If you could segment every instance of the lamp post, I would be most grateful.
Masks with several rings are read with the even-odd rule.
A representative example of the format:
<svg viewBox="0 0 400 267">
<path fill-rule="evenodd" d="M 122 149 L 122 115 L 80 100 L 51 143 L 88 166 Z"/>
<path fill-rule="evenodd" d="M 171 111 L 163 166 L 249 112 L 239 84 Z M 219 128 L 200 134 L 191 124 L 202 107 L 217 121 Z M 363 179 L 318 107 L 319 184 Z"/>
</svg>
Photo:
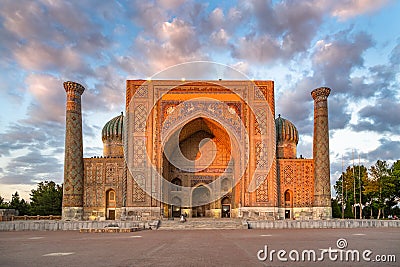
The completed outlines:
<svg viewBox="0 0 400 267">
<path fill-rule="evenodd" d="M 361 169 L 360 158 L 360 154 L 358 154 L 359 162 L 359 198 L 360 214 L 360 219 L 362 219 L 362 193 L 361 176 Z"/>
<path fill-rule="evenodd" d="M 353 206 L 354 216 L 355 220 L 357 218 L 356 205 L 356 186 L 355 177 L 354 160 L 354 150 L 352 150 L 353 166 L 353 171 L 352 169 L 353 175 L 353 199 L 354 197 L 353 202 L 354 202 Z"/>
<path fill-rule="evenodd" d="M 344 179 L 343 164 L 343 154 L 342 156 L 342 187 L 341 194 L 342 214 L 342 219 L 344 219 L 344 192 L 343 194 L 344 188 Z"/>
</svg>

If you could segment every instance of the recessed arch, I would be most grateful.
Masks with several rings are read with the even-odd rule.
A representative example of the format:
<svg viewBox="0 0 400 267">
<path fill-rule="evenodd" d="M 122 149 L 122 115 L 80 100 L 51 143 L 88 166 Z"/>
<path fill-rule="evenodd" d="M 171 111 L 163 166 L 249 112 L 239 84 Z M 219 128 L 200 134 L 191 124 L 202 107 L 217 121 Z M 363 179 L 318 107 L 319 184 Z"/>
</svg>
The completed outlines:
<svg viewBox="0 0 400 267">
<path fill-rule="evenodd" d="M 205 184 L 200 184 L 195 187 L 192 190 L 191 204 L 192 210 L 192 217 L 209 217 L 210 215 L 210 204 L 212 195 L 212 192 L 209 187 Z"/>
<path fill-rule="evenodd" d="M 115 190 L 111 188 L 107 190 L 105 196 L 106 194 L 106 218 L 109 220 L 115 220 L 116 216 L 116 203 L 117 198 Z"/>
<path fill-rule="evenodd" d="M 284 193 L 285 218 L 286 219 L 291 219 L 293 216 L 293 193 L 291 190 L 287 189 Z"/>
<path fill-rule="evenodd" d="M 161 161 L 163 179 L 164 183 L 163 188 L 163 199 L 167 199 L 171 202 L 171 197 L 177 194 L 173 191 L 180 191 L 180 196 L 182 200 L 182 206 L 190 209 L 196 201 L 192 201 L 193 195 L 193 187 L 197 187 L 200 183 L 207 184 L 211 193 L 210 196 L 210 202 L 219 200 L 224 194 L 221 189 L 221 179 L 229 177 L 224 183 L 226 192 L 230 191 L 235 183 L 235 174 L 240 180 L 240 165 L 234 164 L 241 161 L 239 145 L 236 139 L 231 137 L 228 130 L 212 118 L 200 117 L 188 119 L 184 125 L 175 125 L 174 132 L 170 135 L 171 143 L 167 140 L 162 148 L 162 163 Z M 216 202 L 211 206 L 218 209 L 220 208 L 220 203 Z M 182 187 L 178 189 L 178 184 L 176 178 L 180 179 Z M 175 158 L 177 154 L 180 158 Z M 183 161 L 179 161 L 182 157 Z M 165 206 L 164 210 L 168 210 Z M 182 165 L 176 165 L 178 163 Z"/>
<path fill-rule="evenodd" d="M 230 218 L 231 216 L 231 203 L 232 201 L 230 197 L 228 196 L 226 196 L 221 199 L 221 218 Z"/>
</svg>

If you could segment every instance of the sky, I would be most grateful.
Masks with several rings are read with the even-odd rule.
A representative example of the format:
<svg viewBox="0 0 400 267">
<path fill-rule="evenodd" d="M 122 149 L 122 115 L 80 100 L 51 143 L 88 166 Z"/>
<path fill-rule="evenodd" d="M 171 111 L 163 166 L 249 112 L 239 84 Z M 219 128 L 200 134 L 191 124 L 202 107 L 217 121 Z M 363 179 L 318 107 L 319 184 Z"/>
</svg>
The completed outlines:
<svg viewBox="0 0 400 267">
<path fill-rule="evenodd" d="M 86 88 L 82 98 L 84 145 L 84 157 L 102 155 L 101 129 L 106 122 L 124 111 L 126 79 L 144 79 L 176 64 L 193 61 L 211 61 L 227 65 L 244 73 L 250 79 L 275 81 L 276 113 L 296 124 L 300 137 L 297 154 L 312 158 L 313 105 L 310 91 L 321 86 L 331 87 L 332 91 L 328 99 L 330 136 L 331 184 L 338 180 L 343 166 L 358 164 L 358 154 L 362 165 L 369 167 L 379 159 L 391 162 L 400 159 L 400 15 L 400 1 L 387 0 L 229 1 L 194 1 L 172 0 L 137 1 L 111 1 L 1 0 L 0 8 L 0 195 L 8 201 L 16 190 L 27 201 L 30 192 L 39 181 L 52 180 L 60 184 L 63 179 L 63 170 L 65 127 L 65 93 L 62 83 L 68 80 L 76 81 Z"/>
</svg>

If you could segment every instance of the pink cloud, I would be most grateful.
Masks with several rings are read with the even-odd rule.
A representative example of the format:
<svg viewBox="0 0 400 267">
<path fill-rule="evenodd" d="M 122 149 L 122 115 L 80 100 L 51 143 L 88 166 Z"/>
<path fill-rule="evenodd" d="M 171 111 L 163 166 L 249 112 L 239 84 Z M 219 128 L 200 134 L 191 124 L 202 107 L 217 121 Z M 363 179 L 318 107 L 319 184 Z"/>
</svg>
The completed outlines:
<svg viewBox="0 0 400 267">
<path fill-rule="evenodd" d="M 63 89 L 61 80 L 51 75 L 45 74 L 31 74 L 27 76 L 26 81 L 28 92 L 33 96 L 34 100 L 29 107 L 29 121 L 33 122 L 37 121 L 42 123 L 48 121 L 53 122 L 64 123 L 65 119 L 65 93 Z"/>
<path fill-rule="evenodd" d="M 345 20 L 364 14 L 369 14 L 375 12 L 392 1 L 390 0 L 344 0 L 342 1 L 338 1 L 336 2 L 332 11 L 332 15 L 339 18 L 341 20 Z"/>
<path fill-rule="evenodd" d="M 67 47 L 57 48 L 47 44 L 34 41 L 30 43 L 23 45 L 19 47 L 14 50 L 14 54 L 15 58 L 20 65 L 25 69 L 37 71 L 41 71 L 49 69 L 55 70 L 56 69 L 62 70 L 63 69 L 68 69 L 76 71 L 83 71 L 82 66 L 85 66 L 83 59 L 77 50 Z"/>
</svg>

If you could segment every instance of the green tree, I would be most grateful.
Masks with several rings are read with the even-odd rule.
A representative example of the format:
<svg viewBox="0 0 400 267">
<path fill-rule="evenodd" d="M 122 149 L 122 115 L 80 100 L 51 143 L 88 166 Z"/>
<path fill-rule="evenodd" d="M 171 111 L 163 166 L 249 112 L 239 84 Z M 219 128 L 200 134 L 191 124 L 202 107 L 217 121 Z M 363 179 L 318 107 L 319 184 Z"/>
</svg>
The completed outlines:
<svg viewBox="0 0 400 267">
<path fill-rule="evenodd" d="M 350 201 L 349 199 L 346 203 L 346 205 L 344 211 L 344 218 L 349 219 L 354 219 L 354 216 L 352 206 L 350 203 Z"/>
<path fill-rule="evenodd" d="M 397 213 L 399 209 L 398 205 L 400 200 L 400 160 L 396 160 L 398 161 L 394 162 L 389 171 L 390 175 L 390 182 L 392 185 L 392 190 L 389 190 L 388 201 L 387 199 L 385 210 L 386 210 L 386 214 L 391 215 L 397 215 Z"/>
<path fill-rule="evenodd" d="M 341 207 L 339 207 L 337 199 L 331 199 L 332 215 L 333 218 L 341 218 L 342 216 L 341 211 Z"/>
<path fill-rule="evenodd" d="M 62 197 L 63 191 L 61 185 L 57 185 L 55 182 L 51 181 L 39 182 L 37 189 L 31 190 L 31 211 L 32 215 L 44 215 L 42 216 L 51 215 L 61 215 L 62 205 Z"/>
<path fill-rule="evenodd" d="M 357 165 L 353 166 L 348 166 L 345 171 L 339 178 L 334 186 L 336 193 L 336 199 L 340 205 L 346 206 L 350 206 L 353 210 L 354 205 L 359 206 L 360 202 L 360 187 L 361 189 L 361 204 L 365 206 L 367 199 L 364 193 L 364 189 L 365 185 L 364 181 L 367 176 L 367 168 L 362 165 Z M 342 197 L 342 189 L 343 191 L 343 200 Z M 357 217 L 360 216 L 358 212 Z"/>
<path fill-rule="evenodd" d="M 378 208 L 378 214 L 377 216 L 378 220 L 381 216 L 385 216 L 384 212 L 385 208 L 390 205 L 390 199 L 396 195 L 396 181 L 390 173 L 389 165 L 384 161 L 378 160 L 375 165 L 370 167 L 368 179 L 366 179 L 365 194 L 369 196 L 370 200 L 370 206 Z M 372 214 L 372 208 L 371 209 Z"/>
<path fill-rule="evenodd" d="M 0 196 L 0 209 L 7 209 L 8 207 L 8 203 L 4 201 L 4 198 Z"/>
<path fill-rule="evenodd" d="M 9 204 L 8 208 L 18 210 L 20 216 L 25 215 L 29 215 L 30 207 L 29 203 L 27 203 L 24 199 L 20 199 L 18 192 L 14 192 L 16 193 L 12 195 L 12 198 Z"/>
<path fill-rule="evenodd" d="M 363 192 L 365 196 L 364 199 L 368 202 L 366 203 L 367 207 L 365 210 L 368 210 L 370 214 L 369 217 L 372 218 L 373 218 L 374 208 L 377 208 L 377 206 L 375 202 L 375 200 L 377 197 L 378 188 L 377 181 L 374 180 L 367 176 L 368 177 L 363 177 L 364 187 L 364 192 Z"/>
<path fill-rule="evenodd" d="M 400 160 L 396 160 L 398 161 L 394 162 L 391 168 L 391 174 L 393 182 L 395 185 L 395 189 L 393 192 L 393 197 L 396 201 L 398 204 L 400 200 Z"/>
</svg>

